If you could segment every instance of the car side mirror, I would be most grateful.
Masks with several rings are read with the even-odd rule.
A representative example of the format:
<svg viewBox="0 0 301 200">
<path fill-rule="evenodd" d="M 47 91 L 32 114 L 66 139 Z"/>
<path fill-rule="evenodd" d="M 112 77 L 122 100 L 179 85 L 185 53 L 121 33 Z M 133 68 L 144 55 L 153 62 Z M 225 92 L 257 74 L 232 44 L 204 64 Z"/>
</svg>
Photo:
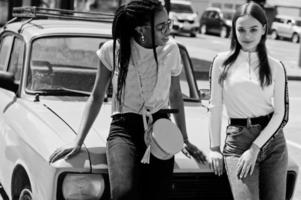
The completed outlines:
<svg viewBox="0 0 301 200">
<path fill-rule="evenodd" d="M 201 100 L 209 100 L 210 98 L 210 90 L 208 89 L 200 89 L 199 92 Z"/>
<path fill-rule="evenodd" d="M 18 89 L 18 84 L 15 83 L 15 81 L 14 74 L 10 72 L 2 71 L 0 71 L 0 87 L 14 92 L 16 93 Z"/>
</svg>

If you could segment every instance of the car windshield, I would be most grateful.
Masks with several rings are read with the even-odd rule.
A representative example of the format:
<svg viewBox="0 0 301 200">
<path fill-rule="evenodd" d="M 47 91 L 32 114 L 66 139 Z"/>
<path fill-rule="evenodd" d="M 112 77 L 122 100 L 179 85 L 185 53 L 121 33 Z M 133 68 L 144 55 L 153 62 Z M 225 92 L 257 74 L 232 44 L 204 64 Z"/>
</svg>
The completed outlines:
<svg viewBox="0 0 301 200">
<path fill-rule="evenodd" d="M 191 7 L 191 6 L 184 4 L 172 3 L 171 6 L 171 11 L 179 13 L 193 13 L 193 11 Z"/>
<path fill-rule="evenodd" d="M 63 94 L 64 90 L 70 96 L 70 91 L 74 91 L 74 94 L 78 94 L 92 91 L 93 86 L 96 75 L 96 69 L 99 64 L 99 60 L 95 52 L 106 39 L 102 38 L 84 37 L 61 37 L 50 37 L 37 39 L 33 43 L 29 69 L 28 72 L 26 88 L 31 91 L 44 94 L 49 93 L 54 94 L 56 90 L 59 94 Z"/>
<path fill-rule="evenodd" d="M 51 37 L 39 38 L 33 42 L 30 63 L 28 71 L 26 88 L 29 93 L 34 94 L 38 94 L 48 96 L 87 96 L 92 90 L 96 75 L 97 68 L 100 61 L 96 54 L 96 52 L 107 39 L 103 38 L 83 37 Z M 193 70 L 186 48 L 182 47 L 180 49 L 183 68 L 180 78 L 181 88 L 184 100 L 199 100 L 198 89 L 193 74 Z M 111 96 L 111 91 L 109 90 L 107 95 Z"/>
</svg>

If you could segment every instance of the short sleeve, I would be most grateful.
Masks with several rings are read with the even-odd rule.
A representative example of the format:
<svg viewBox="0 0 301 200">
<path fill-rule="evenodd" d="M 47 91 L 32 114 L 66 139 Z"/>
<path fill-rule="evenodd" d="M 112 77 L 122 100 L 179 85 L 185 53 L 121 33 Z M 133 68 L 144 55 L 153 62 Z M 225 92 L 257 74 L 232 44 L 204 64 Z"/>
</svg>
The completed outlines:
<svg viewBox="0 0 301 200">
<path fill-rule="evenodd" d="M 112 71 L 113 69 L 113 40 L 112 40 L 105 42 L 100 49 L 97 50 L 96 53 L 99 58 L 101 61 L 105 66 L 108 70 Z"/>
<path fill-rule="evenodd" d="M 181 57 L 179 48 L 176 43 L 177 42 L 172 41 L 171 43 L 170 41 L 170 49 L 169 56 L 167 58 L 167 63 L 170 67 L 171 65 L 171 76 L 176 76 L 180 75 L 181 72 L 183 67 L 181 61 Z"/>
</svg>

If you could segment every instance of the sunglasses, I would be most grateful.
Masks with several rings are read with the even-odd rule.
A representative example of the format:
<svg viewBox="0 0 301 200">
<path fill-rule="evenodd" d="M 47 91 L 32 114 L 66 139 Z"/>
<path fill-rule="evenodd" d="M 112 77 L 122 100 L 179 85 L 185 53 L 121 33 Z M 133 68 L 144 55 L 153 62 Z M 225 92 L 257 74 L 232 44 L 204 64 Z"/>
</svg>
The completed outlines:
<svg viewBox="0 0 301 200">
<path fill-rule="evenodd" d="M 170 30 L 172 28 L 173 24 L 173 20 L 169 19 L 168 18 L 167 22 L 165 22 L 155 25 L 155 30 L 156 30 L 162 33 L 162 34 L 166 34 L 168 30 Z M 145 27 L 151 27 L 150 25 L 146 25 Z"/>
</svg>

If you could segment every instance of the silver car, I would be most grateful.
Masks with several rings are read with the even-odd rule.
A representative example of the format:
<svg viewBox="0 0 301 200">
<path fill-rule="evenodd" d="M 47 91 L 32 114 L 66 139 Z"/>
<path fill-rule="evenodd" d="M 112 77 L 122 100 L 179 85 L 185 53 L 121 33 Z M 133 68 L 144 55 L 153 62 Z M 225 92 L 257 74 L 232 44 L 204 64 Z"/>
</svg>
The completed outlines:
<svg viewBox="0 0 301 200">
<path fill-rule="evenodd" d="M 195 13 L 190 2 L 182 0 L 171 0 L 171 9 L 169 15 L 169 19 L 173 20 L 173 24 L 171 32 L 172 34 L 183 33 L 189 33 L 191 37 L 195 37 L 197 33 L 199 25 L 197 12 L 196 14 L 196 11 Z"/>
<path fill-rule="evenodd" d="M 274 39 L 280 39 L 284 38 L 289 39 L 293 42 L 296 43 L 300 42 L 301 28 L 301 17 L 286 16 L 282 15 L 277 15 L 275 18 L 274 22 L 272 23 L 271 32 L 271 38 Z"/>
</svg>

